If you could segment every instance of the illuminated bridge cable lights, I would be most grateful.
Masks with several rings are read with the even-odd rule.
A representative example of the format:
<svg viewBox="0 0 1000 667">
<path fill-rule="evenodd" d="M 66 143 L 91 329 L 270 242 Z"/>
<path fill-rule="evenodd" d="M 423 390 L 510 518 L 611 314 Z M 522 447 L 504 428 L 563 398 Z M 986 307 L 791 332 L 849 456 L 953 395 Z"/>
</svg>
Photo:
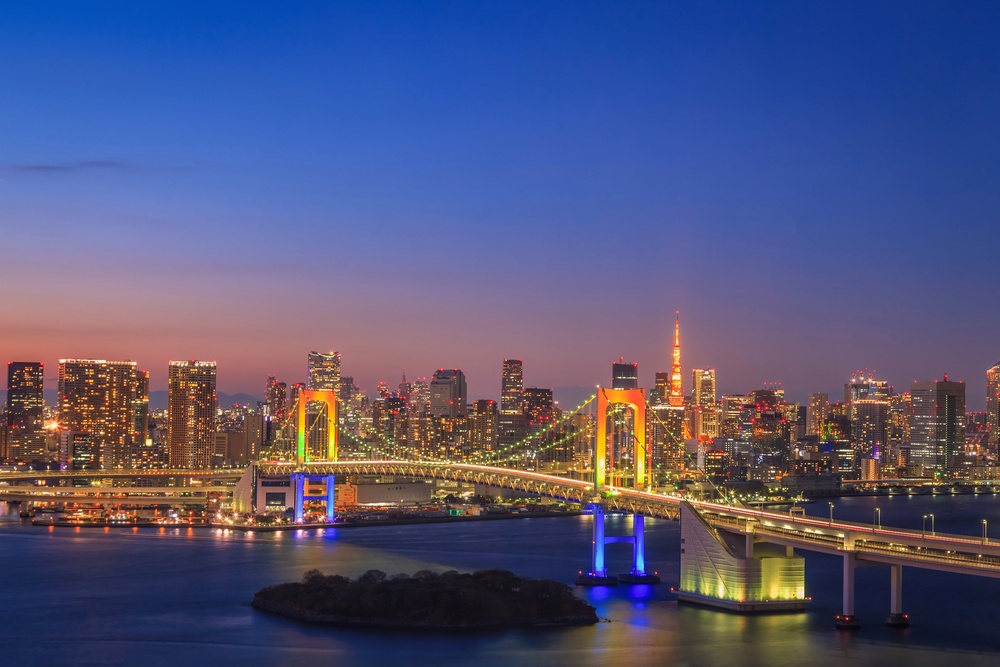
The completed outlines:
<svg viewBox="0 0 1000 667">
<path fill-rule="evenodd" d="M 561 418 L 536 433 L 531 434 L 519 441 L 493 451 L 494 452 L 480 452 L 470 457 L 470 462 L 478 462 L 493 459 L 498 464 L 515 460 L 515 456 L 505 459 L 499 459 L 500 455 L 525 447 L 531 441 L 540 438 L 549 433 L 557 427 L 565 423 L 594 400 L 596 399 L 597 395 L 593 394 L 581 404 L 571 411 L 564 412 Z"/>
<path fill-rule="evenodd" d="M 667 426 L 662 420 L 656 410 L 647 402 L 648 411 L 654 416 L 664 431 L 673 441 L 676 446 L 679 446 L 680 450 L 683 454 L 686 462 L 695 464 L 691 467 L 697 471 L 697 460 L 690 455 L 686 453 L 683 441 L 676 436 Z M 719 495 L 722 499 L 727 497 L 721 488 L 712 481 L 710 476 L 702 471 L 698 471 Z"/>
</svg>

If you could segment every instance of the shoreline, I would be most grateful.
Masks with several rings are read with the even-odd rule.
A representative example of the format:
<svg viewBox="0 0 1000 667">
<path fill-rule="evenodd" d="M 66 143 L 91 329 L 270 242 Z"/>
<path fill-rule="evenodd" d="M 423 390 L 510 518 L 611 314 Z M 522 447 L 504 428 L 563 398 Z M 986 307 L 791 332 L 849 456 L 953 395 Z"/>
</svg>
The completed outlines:
<svg viewBox="0 0 1000 667">
<path fill-rule="evenodd" d="M 459 625 L 410 623 L 386 618 L 363 620 L 347 616 L 313 613 L 294 607 L 260 599 L 256 594 L 250 606 L 260 611 L 296 621 L 324 627 L 341 627 L 357 629 L 370 629 L 425 633 L 462 633 L 533 628 L 556 628 L 592 625 L 596 622 L 585 616 L 564 616 L 542 621 L 509 623 L 511 622 L 485 622 L 477 624 Z"/>
<path fill-rule="evenodd" d="M 511 514 L 495 514 L 452 516 L 432 517 L 422 517 L 365 521 L 337 522 L 331 523 L 288 524 L 265 526 L 253 526 L 234 524 L 212 523 L 208 527 L 219 529 L 230 530 L 242 532 L 276 532 L 300 530 L 315 530 L 331 528 L 353 528 L 428 524 L 441 523 L 455 523 L 481 521 L 497 521 L 533 518 L 552 518 L 580 516 L 584 514 L 581 510 L 560 512 L 534 512 Z"/>
</svg>

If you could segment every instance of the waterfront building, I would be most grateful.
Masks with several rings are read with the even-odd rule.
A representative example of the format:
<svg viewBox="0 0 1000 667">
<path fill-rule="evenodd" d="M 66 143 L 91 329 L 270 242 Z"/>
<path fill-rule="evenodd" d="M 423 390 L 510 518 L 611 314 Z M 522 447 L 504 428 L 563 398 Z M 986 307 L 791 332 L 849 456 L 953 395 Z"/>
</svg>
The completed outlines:
<svg viewBox="0 0 1000 667">
<path fill-rule="evenodd" d="M 174 468 L 207 468 L 211 465 L 216 427 L 216 409 L 217 405 L 216 382 L 217 369 L 215 361 L 170 361 L 168 368 L 168 445 L 170 466 Z"/>
<path fill-rule="evenodd" d="M 40 362 L 9 362 L 7 370 L 6 418 L 9 455 L 16 459 L 27 461 L 42 459 L 45 455 L 44 404 L 43 392 L 44 374 L 44 365 Z"/>
<path fill-rule="evenodd" d="M 109 470 L 131 468 L 133 448 L 143 434 L 143 430 L 137 426 L 144 418 L 148 422 L 148 375 L 142 381 L 134 361 L 63 359 L 59 361 L 58 381 L 59 429 L 92 434 L 93 446 L 99 454 L 101 468 Z"/>
</svg>

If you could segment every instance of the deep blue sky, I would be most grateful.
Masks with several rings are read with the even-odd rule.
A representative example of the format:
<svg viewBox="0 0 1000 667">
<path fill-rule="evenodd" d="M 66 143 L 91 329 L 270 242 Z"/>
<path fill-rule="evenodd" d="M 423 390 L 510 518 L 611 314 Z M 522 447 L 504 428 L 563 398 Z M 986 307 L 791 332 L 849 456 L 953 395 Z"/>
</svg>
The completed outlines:
<svg viewBox="0 0 1000 667">
<path fill-rule="evenodd" d="M 522 357 L 529 386 L 586 386 L 609 381 L 610 362 L 620 355 L 639 362 L 644 383 L 668 366 L 673 311 L 683 314 L 685 384 L 692 366 L 717 367 L 721 392 L 744 392 L 780 380 L 792 396 L 839 389 L 854 369 L 870 367 L 900 387 L 945 373 L 969 383 L 969 408 L 982 408 L 985 369 L 1000 358 L 1000 271 L 1000 4 L 993 2 L 584 3 L 576 2 L 337 3 L 7 3 L 0 7 L 0 358 L 54 361 L 61 356 L 133 358 L 152 371 L 154 388 L 163 388 L 168 358 L 218 359 L 220 391 L 259 391 L 269 371 L 290 382 L 303 380 L 306 351 L 335 348 L 363 386 L 451 366 L 465 369 L 473 397 L 498 395 L 501 358 Z"/>
</svg>

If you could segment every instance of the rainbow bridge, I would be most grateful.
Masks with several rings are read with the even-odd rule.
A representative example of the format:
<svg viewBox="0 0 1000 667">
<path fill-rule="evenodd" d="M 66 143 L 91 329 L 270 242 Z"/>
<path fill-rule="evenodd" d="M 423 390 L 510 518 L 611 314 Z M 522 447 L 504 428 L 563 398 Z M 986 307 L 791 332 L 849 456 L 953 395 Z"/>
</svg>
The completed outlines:
<svg viewBox="0 0 1000 667">
<path fill-rule="evenodd" d="M 740 612 L 752 612 L 803 609 L 807 600 L 804 589 L 804 559 L 795 550 L 832 554 L 843 557 L 843 610 L 836 620 L 838 627 L 851 628 L 860 625 L 854 613 L 854 574 L 857 567 L 889 566 L 891 581 L 890 608 L 886 623 L 902 627 L 909 622 L 902 608 L 902 566 L 1000 578 L 1000 540 L 901 529 L 873 524 L 829 520 L 788 512 L 765 511 L 742 506 L 690 500 L 678 495 L 609 486 L 596 491 L 592 482 L 519 470 L 470 464 L 402 461 L 341 461 L 304 464 L 259 464 L 259 475 L 276 476 L 378 475 L 456 481 L 516 490 L 594 507 L 595 534 L 591 575 L 597 584 L 614 583 L 603 567 L 603 545 L 608 542 L 631 541 L 634 551 L 632 574 L 643 575 L 642 516 L 681 521 L 680 585 L 678 595 L 681 601 Z M 637 517 L 633 536 L 604 537 L 603 514 L 609 511 L 630 513 Z"/>
</svg>

